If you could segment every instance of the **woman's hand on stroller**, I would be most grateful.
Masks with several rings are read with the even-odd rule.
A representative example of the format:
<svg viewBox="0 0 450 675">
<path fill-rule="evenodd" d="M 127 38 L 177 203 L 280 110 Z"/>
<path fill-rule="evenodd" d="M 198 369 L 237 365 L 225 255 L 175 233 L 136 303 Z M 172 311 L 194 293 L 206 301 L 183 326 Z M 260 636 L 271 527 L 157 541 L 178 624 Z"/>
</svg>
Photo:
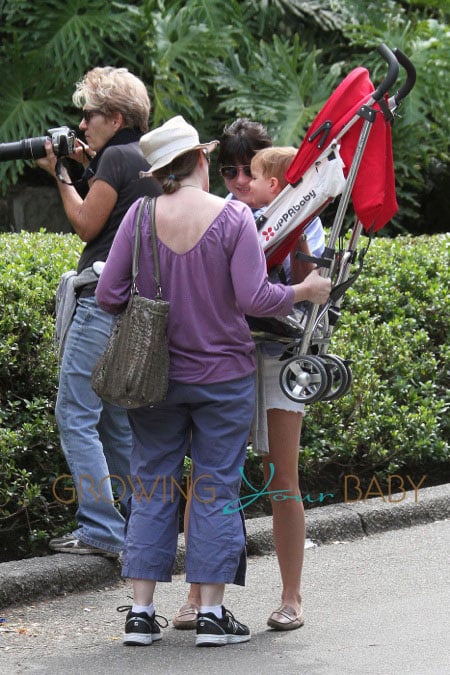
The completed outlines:
<svg viewBox="0 0 450 675">
<path fill-rule="evenodd" d="M 322 277 L 317 269 L 315 269 L 306 277 L 302 283 L 296 284 L 293 285 L 294 291 L 294 301 L 295 303 L 306 300 L 316 304 L 323 304 L 328 300 L 331 289 L 331 279 Z"/>
</svg>

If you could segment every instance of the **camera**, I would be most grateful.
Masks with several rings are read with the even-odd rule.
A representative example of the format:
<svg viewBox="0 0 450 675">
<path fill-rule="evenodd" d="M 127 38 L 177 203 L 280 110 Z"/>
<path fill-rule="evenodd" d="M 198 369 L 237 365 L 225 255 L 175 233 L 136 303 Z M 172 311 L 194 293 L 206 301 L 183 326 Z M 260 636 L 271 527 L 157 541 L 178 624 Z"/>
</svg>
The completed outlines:
<svg viewBox="0 0 450 675">
<path fill-rule="evenodd" d="M 53 151 L 57 157 L 62 157 L 74 153 L 76 136 L 75 132 L 65 125 L 60 127 L 54 128 L 48 130 L 48 136 L 35 137 L 29 138 L 14 142 L 0 144 L 0 161 L 15 160 L 19 159 L 24 160 L 35 160 L 46 156 L 45 145 L 47 138 L 51 140 Z"/>
</svg>

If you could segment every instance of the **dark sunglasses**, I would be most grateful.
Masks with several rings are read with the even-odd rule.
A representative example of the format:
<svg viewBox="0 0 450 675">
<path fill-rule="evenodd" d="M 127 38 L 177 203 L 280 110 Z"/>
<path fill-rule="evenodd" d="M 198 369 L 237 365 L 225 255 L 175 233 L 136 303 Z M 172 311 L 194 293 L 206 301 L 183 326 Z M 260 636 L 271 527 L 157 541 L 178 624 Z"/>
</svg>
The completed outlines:
<svg viewBox="0 0 450 675">
<path fill-rule="evenodd" d="M 235 179 L 237 176 L 240 168 L 242 170 L 245 176 L 251 178 L 252 176 L 251 172 L 250 165 L 241 165 L 239 166 L 228 166 L 220 167 L 219 171 L 223 178 L 230 179 Z"/>
<path fill-rule="evenodd" d="M 87 123 L 89 123 L 92 117 L 95 115 L 103 114 L 100 110 L 94 109 L 91 109 L 87 110 L 83 110 L 82 113 L 82 120 L 83 120 Z"/>
</svg>

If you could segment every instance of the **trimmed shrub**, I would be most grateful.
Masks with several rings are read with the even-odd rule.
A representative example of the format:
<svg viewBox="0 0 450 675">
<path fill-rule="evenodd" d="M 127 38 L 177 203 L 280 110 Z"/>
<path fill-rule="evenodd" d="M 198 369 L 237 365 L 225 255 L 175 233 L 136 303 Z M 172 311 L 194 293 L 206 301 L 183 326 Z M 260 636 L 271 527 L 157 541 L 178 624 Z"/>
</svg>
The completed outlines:
<svg viewBox="0 0 450 675">
<path fill-rule="evenodd" d="M 299 465 L 302 494 L 318 499 L 321 493 L 333 493 L 335 499 L 357 498 L 357 486 L 366 494 L 369 486 L 373 497 L 386 491 L 390 476 L 392 488 L 402 488 L 401 477 L 406 488 L 413 489 L 407 475 L 417 485 L 426 474 L 422 487 L 450 481 L 449 446 L 450 366 L 450 311 L 449 284 L 450 234 L 432 236 L 385 238 L 375 238 L 369 248 L 361 275 L 347 292 L 342 302 L 342 315 L 333 333 L 329 352 L 351 361 L 353 383 L 349 393 L 334 401 L 314 403 L 307 407 L 303 427 Z M 261 485 L 258 457 L 252 456 L 245 471 L 254 477 L 257 485 Z"/>
<path fill-rule="evenodd" d="M 81 246 L 79 238 L 73 235 L 55 235 L 42 232 L 38 233 L 6 234 L 0 236 L 0 250 L 3 263 L 0 273 L 0 303 L 2 310 L 0 318 L 0 539 L 2 543 L 0 559 L 26 556 L 38 552 L 50 533 L 55 532 L 72 518 L 73 509 L 56 501 L 52 493 L 52 484 L 57 476 L 67 472 L 67 467 L 60 449 L 57 429 L 54 418 L 58 367 L 53 339 L 54 317 L 54 296 L 59 277 L 63 272 L 75 267 Z"/>
<path fill-rule="evenodd" d="M 316 500 L 322 491 L 343 499 L 345 476 L 352 474 L 359 478 L 363 490 L 374 477 L 382 488 L 391 475 L 410 476 L 416 486 L 424 474 L 428 474 L 422 486 L 449 480 L 449 375 L 450 365 L 449 234 L 426 237 L 375 238 L 369 249 L 362 274 L 344 297 L 341 317 L 332 336 L 330 353 L 352 360 L 353 384 L 349 392 L 339 400 L 310 404 L 305 418 L 299 465 L 303 493 Z M 58 366 L 53 344 L 54 296 L 60 274 L 75 267 L 82 244 L 76 236 L 43 233 L 0 234 L 0 251 L 3 264 L 0 274 L 0 475 L 0 560 L 47 553 L 46 540 L 71 527 L 76 504 L 64 504 L 54 489 L 55 478 L 68 472 L 60 447 L 54 416 Z M 250 449 L 245 472 L 251 484 L 259 489 L 263 484 L 259 460 Z M 266 501 L 261 498 L 246 513 L 269 509 Z"/>
</svg>

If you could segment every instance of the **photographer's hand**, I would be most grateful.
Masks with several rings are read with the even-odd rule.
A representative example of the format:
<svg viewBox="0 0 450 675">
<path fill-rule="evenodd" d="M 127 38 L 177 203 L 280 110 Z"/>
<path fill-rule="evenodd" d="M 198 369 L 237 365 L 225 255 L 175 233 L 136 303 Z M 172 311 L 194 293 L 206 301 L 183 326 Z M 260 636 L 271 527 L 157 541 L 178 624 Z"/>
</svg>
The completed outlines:
<svg viewBox="0 0 450 675">
<path fill-rule="evenodd" d="M 69 155 L 70 158 L 82 164 L 84 168 L 86 168 L 95 155 L 95 151 L 90 150 L 89 146 L 81 140 L 77 138 L 75 142 L 76 146 L 75 148 L 75 152 Z"/>
<path fill-rule="evenodd" d="M 59 168 L 66 182 L 56 179 L 56 166 L 57 158 L 52 149 L 52 144 L 49 139 L 45 145 L 46 157 L 36 160 L 36 164 L 55 178 L 57 187 L 61 196 L 66 214 L 75 231 L 82 240 L 87 242 L 96 238 L 108 219 L 117 200 L 117 191 L 105 181 L 99 180 L 94 181 L 84 199 L 83 199 L 72 184 L 64 165 Z M 84 153 L 83 148 L 80 143 L 79 152 Z"/>
<path fill-rule="evenodd" d="M 55 155 L 51 141 L 47 140 L 45 144 L 46 156 L 45 158 L 37 159 L 36 164 L 57 179 L 56 171 L 57 156 Z M 75 152 L 67 156 L 79 162 L 85 167 L 89 165 L 90 159 L 86 152 L 87 145 L 80 141 L 80 146 L 76 148 Z M 71 184 L 71 178 L 65 166 L 60 161 L 59 174 L 65 182 Z"/>
<path fill-rule="evenodd" d="M 112 211 L 117 200 L 117 192 L 113 187 L 104 181 L 100 180 L 93 181 L 85 198 L 83 199 L 72 184 L 69 176 L 64 166 L 60 167 L 61 173 L 65 181 L 58 180 L 56 176 L 56 166 L 57 158 L 52 149 L 52 144 L 49 139 L 45 145 L 46 157 L 36 160 L 36 164 L 53 176 L 56 180 L 57 187 L 61 196 L 66 214 L 75 231 L 82 240 L 87 242 L 96 238 L 106 223 Z M 83 148 L 80 143 L 79 152 L 84 153 Z"/>
<path fill-rule="evenodd" d="M 57 158 L 53 151 L 52 144 L 49 138 L 45 143 L 46 157 L 36 160 L 36 165 L 48 172 L 51 175 L 56 178 L 56 174 L 55 170 Z"/>
</svg>

